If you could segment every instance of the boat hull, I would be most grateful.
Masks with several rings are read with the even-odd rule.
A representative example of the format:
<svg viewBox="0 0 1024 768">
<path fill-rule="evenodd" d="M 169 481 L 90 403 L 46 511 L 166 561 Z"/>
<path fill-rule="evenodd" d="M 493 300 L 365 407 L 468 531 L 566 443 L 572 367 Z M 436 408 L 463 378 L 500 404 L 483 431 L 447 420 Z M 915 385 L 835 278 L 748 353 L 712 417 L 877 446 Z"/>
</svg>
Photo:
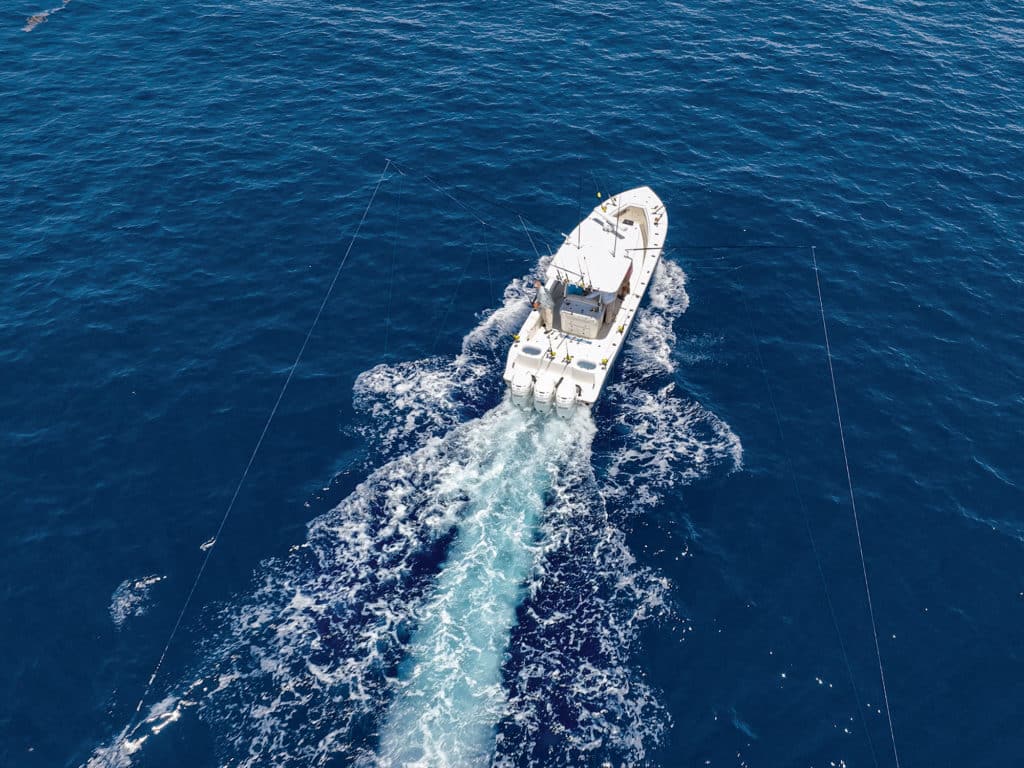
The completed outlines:
<svg viewBox="0 0 1024 768">
<path fill-rule="evenodd" d="M 566 416 L 575 405 L 590 406 L 598 400 L 638 312 L 662 255 L 669 222 L 662 200 L 647 186 L 621 193 L 598 205 L 566 238 L 544 275 L 544 283 L 556 302 L 551 329 L 545 327 L 541 313 L 535 309 L 528 316 L 510 348 L 503 377 L 518 404 L 546 411 L 553 409 Z"/>
</svg>

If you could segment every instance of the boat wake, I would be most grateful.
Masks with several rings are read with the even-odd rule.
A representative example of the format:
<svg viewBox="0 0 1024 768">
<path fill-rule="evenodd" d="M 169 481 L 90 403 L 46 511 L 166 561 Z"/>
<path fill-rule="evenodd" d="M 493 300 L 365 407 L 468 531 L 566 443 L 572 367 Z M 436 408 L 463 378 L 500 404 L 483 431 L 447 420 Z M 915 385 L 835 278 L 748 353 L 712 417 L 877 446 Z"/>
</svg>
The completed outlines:
<svg viewBox="0 0 1024 768">
<path fill-rule="evenodd" d="M 672 379 L 672 320 L 686 308 L 685 275 L 677 265 L 663 261 L 652 287 L 651 304 L 638 321 L 607 402 L 616 427 L 608 449 L 593 451 L 597 428 L 585 409 L 564 420 L 522 411 L 505 400 L 498 370 L 509 336 L 527 312 L 525 279 L 508 286 L 503 306 L 483 317 L 456 357 L 377 367 L 361 375 L 354 392 L 363 435 L 374 442 L 378 467 L 338 505 L 309 523 L 307 541 L 259 568 L 253 593 L 220 609 L 217 630 L 203 646 L 194 672 L 136 726 L 94 752 L 88 766 L 126 766 L 154 733 L 187 715 L 206 722 L 226 765 L 482 766 L 644 764 L 670 724 L 657 692 L 635 664 L 639 634 L 645 623 L 674 617 L 669 580 L 636 562 L 625 535 L 631 516 L 661 502 L 667 490 L 715 470 L 731 471 L 741 464 L 740 442 L 723 421 L 675 391 Z"/>
</svg>

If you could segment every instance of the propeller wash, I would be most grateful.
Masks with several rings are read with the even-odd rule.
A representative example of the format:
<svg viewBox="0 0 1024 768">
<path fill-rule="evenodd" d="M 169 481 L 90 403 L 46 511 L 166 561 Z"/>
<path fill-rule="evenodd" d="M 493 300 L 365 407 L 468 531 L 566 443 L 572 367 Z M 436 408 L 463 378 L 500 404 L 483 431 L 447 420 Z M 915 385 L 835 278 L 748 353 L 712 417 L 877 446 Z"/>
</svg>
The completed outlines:
<svg viewBox="0 0 1024 768">
<path fill-rule="evenodd" d="M 639 633 L 646 622 L 686 623 L 673 609 L 668 579 L 636 562 L 623 533 L 631 516 L 658 506 L 671 489 L 716 471 L 729 472 L 741 466 L 742 447 L 726 423 L 674 389 L 673 322 L 686 308 L 685 275 L 678 265 L 662 260 L 651 267 L 648 307 L 629 309 L 634 332 L 621 340 L 620 380 L 606 387 L 601 419 L 616 424 L 593 450 L 597 427 L 588 408 L 577 407 L 559 419 L 516 406 L 496 375 L 510 333 L 535 321 L 530 280 L 515 280 L 505 291 L 504 302 L 465 337 L 459 356 L 375 367 L 359 376 L 354 395 L 364 437 L 375 446 L 378 467 L 338 504 L 309 522 L 306 542 L 258 568 L 253 591 L 222 607 L 189 675 L 146 713 L 140 723 L 94 751 L 89 768 L 129 766 L 167 726 L 201 728 L 213 737 L 221 763 L 233 766 L 521 766 L 643 764 L 671 724 L 657 690 L 635 666 Z M 536 269 L 557 272 L 559 262 L 542 259 Z M 676 524 L 685 531 L 689 521 L 678 511 Z"/>
</svg>

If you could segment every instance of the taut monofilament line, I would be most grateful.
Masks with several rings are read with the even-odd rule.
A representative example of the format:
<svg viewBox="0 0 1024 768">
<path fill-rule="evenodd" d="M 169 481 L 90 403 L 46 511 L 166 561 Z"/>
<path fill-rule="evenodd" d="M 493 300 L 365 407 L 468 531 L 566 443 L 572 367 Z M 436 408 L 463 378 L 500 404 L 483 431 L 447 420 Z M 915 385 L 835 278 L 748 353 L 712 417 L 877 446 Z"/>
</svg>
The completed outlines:
<svg viewBox="0 0 1024 768">
<path fill-rule="evenodd" d="M 385 180 L 391 163 L 388 159 L 372 191 L 353 234 L 328 286 L 261 431 L 211 541 L 211 545 L 206 550 L 184 601 L 180 609 L 159 657 L 138 701 L 133 714 L 119 739 L 126 741 L 133 735 L 137 720 L 184 619 L 225 526 L 233 511 L 236 502 L 262 446 L 264 440 L 304 354 L 314 331 L 332 294 L 379 190 Z"/>
</svg>

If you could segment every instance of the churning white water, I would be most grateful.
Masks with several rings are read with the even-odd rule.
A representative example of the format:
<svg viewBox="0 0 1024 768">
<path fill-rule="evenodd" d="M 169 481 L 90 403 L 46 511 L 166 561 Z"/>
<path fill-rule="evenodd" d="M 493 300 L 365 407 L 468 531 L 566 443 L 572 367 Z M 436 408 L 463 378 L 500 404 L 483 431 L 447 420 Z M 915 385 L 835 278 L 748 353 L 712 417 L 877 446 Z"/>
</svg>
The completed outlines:
<svg viewBox="0 0 1024 768">
<path fill-rule="evenodd" d="M 439 490 L 464 506 L 454 543 L 429 595 L 417 613 L 417 627 L 400 668 L 400 679 L 380 733 L 379 762 L 385 765 L 472 766 L 489 764 L 495 743 L 496 728 L 508 711 L 506 691 L 502 682 L 502 664 L 519 605 L 538 550 L 538 525 L 562 468 L 575 461 L 589 461 L 589 446 L 595 430 L 587 412 L 578 412 L 573 420 L 551 419 L 525 412 L 505 402 L 475 423 L 465 438 L 469 462 L 446 468 Z"/>
<path fill-rule="evenodd" d="M 671 724 L 657 692 L 633 662 L 641 629 L 648 621 L 674 620 L 668 579 L 637 563 L 625 539 L 624 522 L 660 503 L 675 486 L 740 466 L 743 450 L 726 423 L 675 390 L 673 321 L 686 309 L 685 275 L 677 265 L 665 261 L 656 272 L 651 295 L 626 346 L 617 381 L 606 394 L 605 416 L 614 426 L 593 456 L 597 430 L 588 411 L 578 411 L 569 421 L 520 411 L 504 400 L 484 414 L 478 402 L 497 399 L 507 339 L 526 313 L 527 281 L 513 281 L 503 303 L 466 336 L 459 356 L 379 366 L 360 376 L 354 391 L 362 435 L 377 448 L 378 466 L 336 506 L 310 521 L 306 541 L 260 567 L 252 593 L 227 604 L 191 675 L 149 711 L 139 726 L 94 751 L 90 766 L 130 765 L 145 743 L 168 725 L 197 716 L 206 723 L 225 762 L 234 766 L 351 764 L 367 766 L 522 766 L 641 763 Z"/>
</svg>

